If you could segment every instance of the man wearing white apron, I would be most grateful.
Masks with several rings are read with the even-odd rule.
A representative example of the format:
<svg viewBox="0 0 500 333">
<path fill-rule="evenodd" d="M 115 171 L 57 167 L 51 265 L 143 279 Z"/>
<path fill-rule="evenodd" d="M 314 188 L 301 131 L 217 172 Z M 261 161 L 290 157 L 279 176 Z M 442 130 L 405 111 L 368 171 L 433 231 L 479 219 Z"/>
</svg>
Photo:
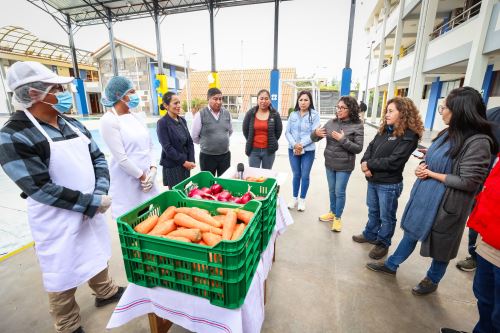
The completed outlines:
<svg viewBox="0 0 500 333">
<path fill-rule="evenodd" d="M 17 110 L 0 131 L 0 163 L 5 172 L 21 189 L 27 198 L 28 218 L 45 288 L 48 293 L 50 312 L 54 319 L 56 332 L 66 333 L 83 332 L 78 307 L 74 295 L 77 287 L 88 281 L 96 296 L 95 305 L 100 306 L 119 300 L 125 288 L 116 286 L 108 274 L 108 261 L 111 255 L 111 247 L 106 220 L 103 214 L 111 204 L 111 198 L 107 194 L 109 186 L 109 175 L 105 159 L 86 128 L 76 120 L 61 115 L 71 109 L 73 96 L 60 85 L 70 83 L 74 78 L 58 76 L 46 67 L 36 62 L 16 62 L 7 72 L 7 84 L 14 93 L 13 103 Z"/>
<path fill-rule="evenodd" d="M 132 82 L 127 77 L 113 76 L 107 84 L 101 102 L 104 106 L 110 108 L 103 116 L 100 121 L 100 132 L 103 139 L 110 151 L 112 156 L 109 164 L 111 183 L 109 192 L 113 199 L 113 203 L 111 207 L 112 215 L 114 219 L 130 210 L 159 193 L 155 180 L 157 171 L 153 149 L 153 144 L 147 127 L 139 115 L 131 111 L 139 106 L 140 100 L 134 89 Z"/>
</svg>

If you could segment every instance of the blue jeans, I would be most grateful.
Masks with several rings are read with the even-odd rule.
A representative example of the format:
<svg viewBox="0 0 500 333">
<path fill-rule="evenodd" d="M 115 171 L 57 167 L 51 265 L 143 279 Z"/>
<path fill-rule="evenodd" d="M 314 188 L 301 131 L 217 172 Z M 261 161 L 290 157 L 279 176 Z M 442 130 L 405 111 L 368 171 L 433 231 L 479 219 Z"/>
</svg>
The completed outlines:
<svg viewBox="0 0 500 333">
<path fill-rule="evenodd" d="M 473 333 L 479 333 L 500 332 L 500 269 L 483 258 L 479 255 L 477 255 L 477 268 L 475 274 L 473 285 L 474 294 L 477 299 L 477 303 L 479 315 L 479 320 L 474 328 Z"/>
<path fill-rule="evenodd" d="M 404 235 L 396 250 L 385 262 L 385 266 L 394 271 L 396 271 L 401 263 L 402 263 L 412 254 L 418 242 L 419 241 L 414 239 L 405 232 Z M 427 272 L 427 277 L 434 283 L 438 284 L 443 277 L 446 271 L 449 262 L 440 261 L 433 259 L 430 267 Z"/>
<path fill-rule="evenodd" d="M 367 196 L 366 201 L 368 208 L 368 220 L 363 234 L 366 239 L 372 241 L 377 241 L 388 248 L 391 244 L 391 239 L 394 233 L 397 219 L 396 218 L 396 214 L 398 206 L 398 199 L 401 194 L 403 187 L 403 183 L 402 182 L 394 184 L 379 184 L 368 182 Z"/>
<path fill-rule="evenodd" d="M 326 172 L 329 190 L 330 207 L 330 211 L 335 214 L 336 218 L 341 218 L 345 206 L 346 198 L 346 189 L 347 185 L 351 172 L 341 172 L 326 168 Z"/>
<path fill-rule="evenodd" d="M 293 197 L 297 199 L 300 190 L 300 198 L 305 199 L 309 186 L 310 182 L 310 172 L 314 161 L 315 155 L 315 151 L 306 151 L 301 155 L 294 155 L 292 149 L 288 150 L 289 155 L 289 159 L 292 170 L 293 176 Z"/>
<path fill-rule="evenodd" d="M 249 156 L 249 166 L 252 167 L 267 169 L 271 169 L 273 165 L 275 158 L 275 153 L 269 154 L 267 149 L 253 148 Z"/>
</svg>

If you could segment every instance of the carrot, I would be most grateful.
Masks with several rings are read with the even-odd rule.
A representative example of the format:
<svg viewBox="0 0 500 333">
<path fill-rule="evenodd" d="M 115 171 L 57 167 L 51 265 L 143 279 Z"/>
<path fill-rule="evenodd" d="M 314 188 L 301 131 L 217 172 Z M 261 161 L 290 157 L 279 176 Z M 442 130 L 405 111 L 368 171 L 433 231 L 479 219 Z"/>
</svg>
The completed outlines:
<svg viewBox="0 0 500 333">
<path fill-rule="evenodd" d="M 222 239 L 225 240 L 230 240 L 235 228 L 237 220 L 237 216 L 235 212 L 233 211 L 229 211 L 226 215 L 226 219 L 224 223 Z"/>
<path fill-rule="evenodd" d="M 246 210 L 240 209 L 236 209 L 237 216 L 238 220 L 240 220 L 246 224 L 248 224 L 253 217 L 254 215 L 254 213 Z"/>
<path fill-rule="evenodd" d="M 230 211 L 235 210 L 231 208 L 225 208 L 219 207 L 221 208 L 217 208 L 217 212 L 220 214 L 224 215 L 228 213 Z"/>
<path fill-rule="evenodd" d="M 237 224 L 231 237 L 231 240 L 236 240 L 240 238 L 243 233 L 246 226 L 244 223 L 239 223 L 241 224 Z"/>
<path fill-rule="evenodd" d="M 203 232 L 209 232 L 211 227 L 207 224 L 199 221 L 183 213 L 177 213 L 174 218 L 175 223 L 176 225 L 192 229 L 198 229 Z"/>
<path fill-rule="evenodd" d="M 223 224 L 225 219 L 225 215 L 215 215 L 217 216 L 212 216 L 214 219 L 218 221 L 222 224 Z"/>
<path fill-rule="evenodd" d="M 151 215 L 143 221 L 136 226 L 134 228 L 135 231 L 139 233 L 146 234 L 152 230 L 156 225 L 158 221 L 159 217 L 156 215 Z"/>
<path fill-rule="evenodd" d="M 191 242 L 196 242 L 200 241 L 202 236 L 200 230 L 198 229 L 185 229 L 183 230 L 177 230 L 173 231 L 168 234 L 169 236 L 182 237 L 188 238 Z"/>
<path fill-rule="evenodd" d="M 229 211 L 235 211 L 237 214 L 237 218 L 246 224 L 250 223 L 249 222 L 252 218 L 254 214 L 254 213 L 243 209 L 237 208 L 238 209 L 224 208 L 217 208 L 217 212 L 220 214 L 226 215 Z"/>
<path fill-rule="evenodd" d="M 183 213 L 187 215 L 188 215 L 191 210 L 191 208 L 189 207 L 177 207 L 175 210 L 176 213 Z"/>
<path fill-rule="evenodd" d="M 220 236 L 224 235 L 223 234 L 223 230 L 219 228 L 211 227 L 209 231 L 210 232 Z"/>
<path fill-rule="evenodd" d="M 151 235 L 155 235 L 157 236 L 162 235 L 166 235 L 176 229 L 176 226 L 173 219 L 170 219 L 170 220 L 162 222 L 159 221 L 155 227 L 147 234 Z M 162 217 L 158 218 L 161 219 L 161 218 Z"/>
<path fill-rule="evenodd" d="M 204 232 L 202 236 L 204 242 L 209 246 L 214 246 L 218 244 L 222 239 L 221 236 L 213 234 L 214 233 Z"/>
<path fill-rule="evenodd" d="M 208 246 L 207 245 L 203 240 L 202 240 L 197 243 L 200 245 Z"/>
<path fill-rule="evenodd" d="M 197 207 L 190 207 L 193 209 L 198 210 L 205 213 L 210 215 L 210 212 L 208 210 Z"/>
<path fill-rule="evenodd" d="M 168 235 L 165 235 L 161 237 L 166 238 L 179 241 L 191 243 L 191 240 L 185 237 L 180 237 Z"/>
<path fill-rule="evenodd" d="M 174 206 L 170 206 L 161 214 L 159 218 L 158 223 L 164 222 L 174 218 L 176 211 L 176 207 Z"/>
<path fill-rule="evenodd" d="M 222 224 L 218 221 L 214 219 L 211 215 L 202 211 L 198 209 L 191 209 L 190 213 L 186 214 L 188 215 L 195 219 L 199 221 L 210 225 L 214 227 L 218 228 L 222 227 Z"/>
</svg>

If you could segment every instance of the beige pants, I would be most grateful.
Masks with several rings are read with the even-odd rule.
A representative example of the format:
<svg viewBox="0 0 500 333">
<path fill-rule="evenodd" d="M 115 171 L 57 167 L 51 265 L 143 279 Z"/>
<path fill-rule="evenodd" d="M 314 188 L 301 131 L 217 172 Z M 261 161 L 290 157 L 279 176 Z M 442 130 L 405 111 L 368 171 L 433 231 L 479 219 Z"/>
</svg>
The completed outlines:
<svg viewBox="0 0 500 333">
<path fill-rule="evenodd" d="M 56 332 L 61 333 L 71 333 L 81 326 L 81 320 L 79 312 L 80 309 L 74 297 L 77 287 L 61 292 L 48 292 L 50 310 L 49 311 L 53 318 Z M 101 298 L 108 298 L 112 296 L 117 292 L 118 288 L 108 274 L 108 268 L 106 268 L 88 281 L 90 288 L 95 292 L 95 296 Z"/>
</svg>

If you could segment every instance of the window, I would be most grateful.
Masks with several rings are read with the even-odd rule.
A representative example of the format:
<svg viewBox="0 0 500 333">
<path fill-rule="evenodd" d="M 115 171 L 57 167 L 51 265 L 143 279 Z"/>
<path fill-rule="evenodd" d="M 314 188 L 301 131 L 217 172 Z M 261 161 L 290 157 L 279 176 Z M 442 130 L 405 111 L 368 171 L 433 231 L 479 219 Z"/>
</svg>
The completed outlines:
<svg viewBox="0 0 500 333">
<path fill-rule="evenodd" d="M 240 110 L 242 105 L 242 101 L 240 96 L 223 96 L 223 106 L 234 115 L 237 116 Z"/>
<path fill-rule="evenodd" d="M 444 98 L 448 95 L 450 91 L 461 86 L 461 80 L 459 79 L 460 80 L 449 81 L 443 82 L 442 88 L 441 90 L 441 94 L 440 98 Z"/>
<path fill-rule="evenodd" d="M 500 97 L 500 71 L 494 71 L 493 74 L 492 83 L 489 96 L 492 97 Z"/>
<path fill-rule="evenodd" d="M 251 96 L 251 107 L 257 106 L 257 96 Z"/>
</svg>

